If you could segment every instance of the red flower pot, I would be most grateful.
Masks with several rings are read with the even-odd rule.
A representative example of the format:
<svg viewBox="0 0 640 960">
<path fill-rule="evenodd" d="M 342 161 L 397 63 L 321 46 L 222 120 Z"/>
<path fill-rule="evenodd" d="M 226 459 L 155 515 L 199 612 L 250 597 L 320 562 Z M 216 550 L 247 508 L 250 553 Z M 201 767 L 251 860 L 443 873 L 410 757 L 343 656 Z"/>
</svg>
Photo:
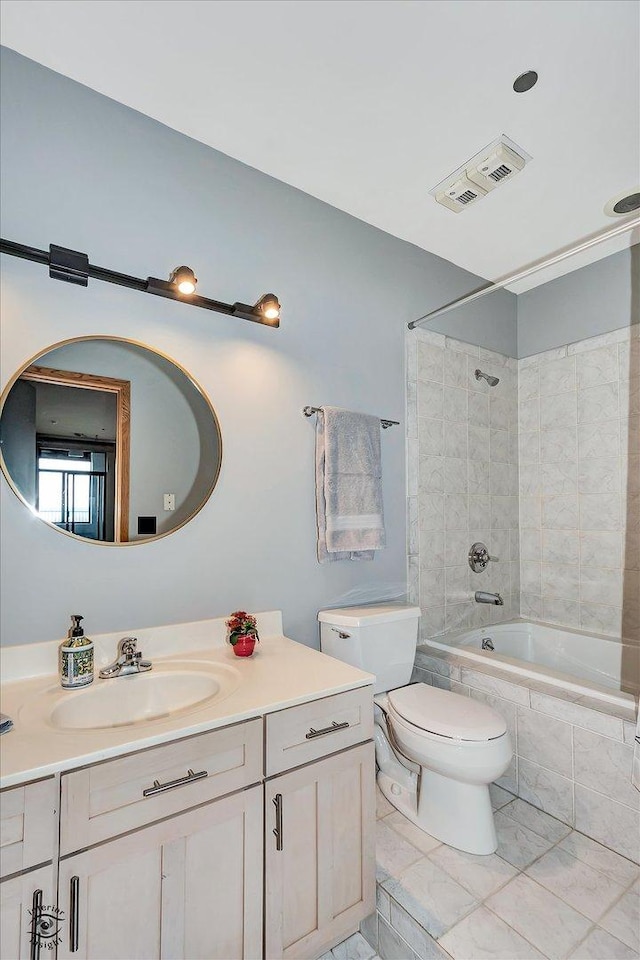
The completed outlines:
<svg viewBox="0 0 640 960">
<path fill-rule="evenodd" d="M 234 654 L 240 657 L 248 657 L 252 655 L 254 651 L 256 640 L 255 636 L 251 635 L 240 635 L 235 643 L 232 647 Z"/>
</svg>

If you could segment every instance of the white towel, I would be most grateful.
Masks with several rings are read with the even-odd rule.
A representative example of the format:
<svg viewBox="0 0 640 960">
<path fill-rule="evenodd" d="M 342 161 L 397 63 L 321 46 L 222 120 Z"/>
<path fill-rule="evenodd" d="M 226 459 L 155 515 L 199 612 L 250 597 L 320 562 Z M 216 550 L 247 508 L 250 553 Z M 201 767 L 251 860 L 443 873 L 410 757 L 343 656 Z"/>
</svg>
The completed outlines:
<svg viewBox="0 0 640 960">
<path fill-rule="evenodd" d="M 322 407 L 317 415 L 316 430 L 316 504 L 319 562 L 347 559 L 373 559 L 374 551 L 385 547 L 385 538 L 382 495 L 380 433 L 379 418 L 330 407 Z"/>
</svg>

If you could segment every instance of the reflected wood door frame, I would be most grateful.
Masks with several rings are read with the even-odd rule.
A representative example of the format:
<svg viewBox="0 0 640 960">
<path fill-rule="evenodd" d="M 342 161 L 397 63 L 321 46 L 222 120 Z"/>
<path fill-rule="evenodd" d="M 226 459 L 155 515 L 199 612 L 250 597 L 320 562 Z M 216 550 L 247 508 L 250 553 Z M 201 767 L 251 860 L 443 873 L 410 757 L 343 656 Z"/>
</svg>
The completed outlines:
<svg viewBox="0 0 640 960">
<path fill-rule="evenodd" d="M 116 397 L 115 511 L 114 522 L 114 542 L 127 542 L 129 538 L 130 459 L 130 381 L 79 372 L 62 370 L 32 365 L 21 374 L 21 379 L 89 390 L 113 393 Z"/>
</svg>

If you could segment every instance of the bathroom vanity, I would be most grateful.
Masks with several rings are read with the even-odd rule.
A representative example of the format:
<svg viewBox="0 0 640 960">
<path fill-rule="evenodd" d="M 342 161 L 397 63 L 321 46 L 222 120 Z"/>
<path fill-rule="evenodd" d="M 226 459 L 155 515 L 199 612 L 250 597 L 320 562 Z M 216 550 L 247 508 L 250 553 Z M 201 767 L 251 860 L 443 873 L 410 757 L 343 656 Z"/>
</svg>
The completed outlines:
<svg viewBox="0 0 640 960">
<path fill-rule="evenodd" d="M 207 660 L 212 670 L 240 674 L 222 693 L 172 715 L 100 728 L 78 725 L 79 708 L 60 712 L 60 704 L 76 698 L 100 695 L 99 683 L 122 693 L 123 704 L 143 675 L 93 683 L 94 691 L 61 692 L 50 675 L 17 680 L 3 687 L 3 710 L 14 714 L 16 729 L 3 738 L 3 791 L 1 795 L 2 953 L 4 960 L 43 957 L 56 939 L 58 958 L 212 958 L 314 958 L 349 935 L 375 907 L 373 713 L 371 676 L 283 637 L 277 613 L 262 616 L 260 651 L 252 660 L 236 664 L 221 637 L 220 620 L 191 626 L 183 633 L 194 640 L 194 627 L 214 640 L 208 652 L 188 653 L 168 628 L 138 632 L 139 641 L 160 677 L 173 662 L 183 674 Z M 105 659 L 116 646 L 112 638 L 95 638 L 99 658 Z M 32 914 L 38 917 L 39 938 L 32 935 Z M 57 725 L 50 718 L 62 716 L 73 728 Z"/>
</svg>

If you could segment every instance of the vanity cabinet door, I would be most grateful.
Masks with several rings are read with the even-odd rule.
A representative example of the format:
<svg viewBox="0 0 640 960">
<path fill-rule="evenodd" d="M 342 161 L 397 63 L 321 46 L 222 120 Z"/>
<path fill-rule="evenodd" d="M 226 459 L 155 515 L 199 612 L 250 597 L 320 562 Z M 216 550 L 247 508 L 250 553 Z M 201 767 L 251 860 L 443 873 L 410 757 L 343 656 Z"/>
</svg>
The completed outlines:
<svg viewBox="0 0 640 960">
<path fill-rule="evenodd" d="M 5 877 L 51 861 L 54 853 L 54 836 L 57 829 L 57 784 L 53 777 L 20 786 L 6 789 L 0 793 L 0 876 Z"/>
<path fill-rule="evenodd" d="M 57 959 L 74 958 L 85 960 L 237 960 L 260 958 L 262 943 L 262 869 L 263 829 L 262 786 L 257 786 L 63 860 L 60 864 L 59 885 L 60 905 L 69 919 Z"/>
<path fill-rule="evenodd" d="M 163 847 L 162 960 L 258 960 L 262 955 L 263 889 L 263 786 L 259 785 L 239 794 L 211 803 L 207 816 L 185 834 Z"/>
<path fill-rule="evenodd" d="M 266 957 L 302 960 L 316 957 L 357 929 L 359 922 L 375 910 L 375 764 L 373 743 L 367 743 L 272 779 L 265 784 L 266 904 L 265 931 Z"/>
<path fill-rule="evenodd" d="M 0 957 L 4 960 L 26 960 L 31 957 L 37 960 L 42 957 L 55 955 L 55 942 L 64 924 L 59 922 L 55 904 L 54 866 L 50 865 L 1 882 L 0 887 Z M 34 932 L 33 920 L 34 911 L 40 917 Z M 37 934 L 32 947 L 33 933 Z"/>
</svg>

